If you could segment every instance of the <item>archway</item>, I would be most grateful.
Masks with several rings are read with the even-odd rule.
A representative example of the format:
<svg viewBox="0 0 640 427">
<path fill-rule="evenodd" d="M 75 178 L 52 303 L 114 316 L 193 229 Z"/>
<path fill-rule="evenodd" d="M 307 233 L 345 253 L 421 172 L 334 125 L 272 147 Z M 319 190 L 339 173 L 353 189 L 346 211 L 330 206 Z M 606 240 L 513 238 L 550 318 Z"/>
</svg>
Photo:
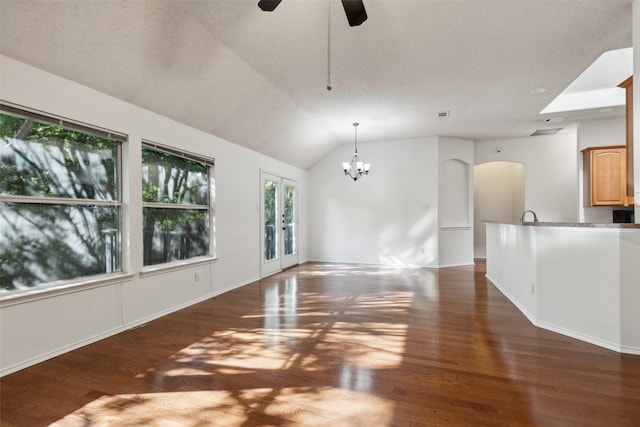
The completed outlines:
<svg viewBox="0 0 640 427">
<path fill-rule="evenodd" d="M 484 221 L 490 220 L 497 221 L 517 221 L 524 210 L 525 167 L 523 163 L 503 161 L 496 161 L 475 165 L 474 170 L 474 258 L 486 258 L 486 229 Z"/>
</svg>

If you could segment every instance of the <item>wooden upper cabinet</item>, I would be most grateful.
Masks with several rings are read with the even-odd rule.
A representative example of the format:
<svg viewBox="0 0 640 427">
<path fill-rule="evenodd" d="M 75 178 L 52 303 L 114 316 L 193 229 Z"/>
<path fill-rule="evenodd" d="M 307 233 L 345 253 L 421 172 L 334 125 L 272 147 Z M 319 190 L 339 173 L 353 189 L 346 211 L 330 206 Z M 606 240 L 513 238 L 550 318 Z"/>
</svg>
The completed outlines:
<svg viewBox="0 0 640 427">
<path fill-rule="evenodd" d="M 626 136 L 627 158 L 627 196 L 632 198 L 634 194 L 634 167 L 633 160 L 634 162 L 633 131 L 633 75 L 617 86 L 626 90 Z"/>
<path fill-rule="evenodd" d="M 616 206 L 627 205 L 628 201 L 627 194 L 627 181 L 626 166 L 627 158 L 625 146 L 612 146 L 610 147 L 592 147 L 582 150 L 583 154 L 584 176 L 584 202 L 586 206 Z"/>
</svg>

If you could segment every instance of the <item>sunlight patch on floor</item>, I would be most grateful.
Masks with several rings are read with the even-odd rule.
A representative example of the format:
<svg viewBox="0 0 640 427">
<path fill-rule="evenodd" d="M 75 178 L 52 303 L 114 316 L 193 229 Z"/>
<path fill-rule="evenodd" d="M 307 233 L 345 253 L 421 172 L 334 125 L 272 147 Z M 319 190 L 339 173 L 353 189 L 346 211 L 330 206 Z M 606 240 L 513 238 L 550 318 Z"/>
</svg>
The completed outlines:
<svg viewBox="0 0 640 427">
<path fill-rule="evenodd" d="M 349 264 L 316 264 L 311 267 L 297 273 L 301 276 L 337 276 L 358 275 L 362 277 L 381 276 L 395 276 L 400 270 L 404 275 L 411 274 L 417 275 L 422 274 L 421 267 L 396 265 L 391 266 L 373 265 Z"/>
<path fill-rule="evenodd" d="M 353 390 L 329 387 L 288 387 L 278 390 L 263 388 L 241 390 L 234 394 L 226 391 L 205 390 L 199 391 L 106 395 L 100 397 L 56 422 L 53 426 L 108 426 L 112 425 L 149 426 L 219 426 L 232 427 L 245 425 L 249 419 L 263 419 L 262 425 L 290 425 L 323 426 L 329 425 L 352 426 L 362 425 L 362 414 L 366 414 L 369 425 L 387 425 L 393 416 L 393 402 Z"/>
<path fill-rule="evenodd" d="M 321 326 L 317 329 L 300 329 L 278 333 L 277 343 L 265 343 L 265 331 L 260 329 L 240 331 L 231 335 L 226 331 L 219 334 L 215 333 L 207 343 L 200 341 L 184 349 L 170 358 L 167 364 L 159 368 L 148 370 L 154 374 L 169 377 L 208 375 L 225 372 L 248 372 L 287 370 L 295 367 L 307 370 L 325 369 L 325 360 L 318 360 L 313 354 L 317 351 L 321 351 L 325 358 L 333 355 L 353 363 L 362 363 L 374 368 L 391 368 L 399 365 L 402 361 L 402 357 L 408 325 L 378 322 L 336 322 L 330 325 Z M 315 340 L 313 353 L 308 350 L 301 352 L 289 346 L 288 337 L 294 343 L 300 340 Z M 225 337 L 232 338 L 232 342 L 226 342 Z"/>
</svg>

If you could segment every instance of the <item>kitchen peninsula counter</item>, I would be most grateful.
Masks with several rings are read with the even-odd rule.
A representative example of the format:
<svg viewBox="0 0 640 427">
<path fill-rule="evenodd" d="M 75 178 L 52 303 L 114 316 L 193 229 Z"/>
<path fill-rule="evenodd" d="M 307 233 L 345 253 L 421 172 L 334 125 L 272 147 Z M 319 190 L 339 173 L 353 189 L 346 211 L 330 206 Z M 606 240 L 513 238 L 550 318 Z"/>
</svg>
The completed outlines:
<svg viewBox="0 0 640 427">
<path fill-rule="evenodd" d="M 491 221 L 489 220 L 484 223 L 528 226 L 551 227 L 570 227 L 593 228 L 632 229 L 636 229 L 640 230 L 640 224 L 630 223 L 578 223 L 556 222 L 531 222 L 527 221 L 523 222 L 519 221 Z"/>
<path fill-rule="evenodd" d="M 511 300 L 534 325 L 616 351 L 640 355 L 640 260 L 640 224 L 612 223 L 581 223 L 486 221 L 487 277 L 505 296 Z"/>
</svg>

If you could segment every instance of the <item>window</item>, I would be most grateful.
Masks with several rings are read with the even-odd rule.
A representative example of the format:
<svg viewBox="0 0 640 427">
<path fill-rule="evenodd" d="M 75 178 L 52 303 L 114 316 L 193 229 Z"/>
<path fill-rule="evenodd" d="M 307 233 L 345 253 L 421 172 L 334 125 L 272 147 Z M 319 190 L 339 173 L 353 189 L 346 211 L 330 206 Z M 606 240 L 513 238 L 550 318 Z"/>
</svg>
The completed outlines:
<svg viewBox="0 0 640 427">
<path fill-rule="evenodd" d="M 0 254 L 0 293 L 48 285 L 52 282 L 70 280 L 107 273 L 121 271 L 121 257 L 122 209 L 120 185 L 120 160 L 121 144 L 126 137 L 13 108 L 7 105 L 0 105 Z"/>
<path fill-rule="evenodd" d="M 142 151 L 142 188 L 143 210 L 143 265 L 148 266 L 210 255 L 210 235 L 212 216 L 212 172 L 213 160 L 176 151 L 144 141 Z"/>
</svg>

